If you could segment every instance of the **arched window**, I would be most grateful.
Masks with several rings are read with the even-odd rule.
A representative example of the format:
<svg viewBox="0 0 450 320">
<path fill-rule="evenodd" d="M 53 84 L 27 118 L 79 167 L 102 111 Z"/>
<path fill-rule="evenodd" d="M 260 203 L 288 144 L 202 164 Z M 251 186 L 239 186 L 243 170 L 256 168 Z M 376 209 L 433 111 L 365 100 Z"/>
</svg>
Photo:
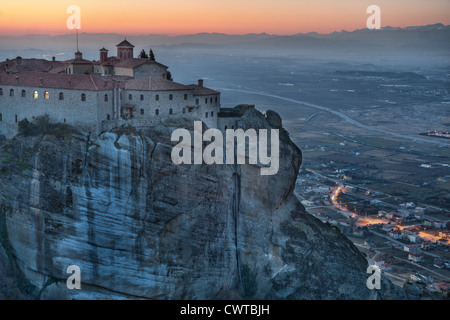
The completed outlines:
<svg viewBox="0 0 450 320">
<path fill-rule="evenodd" d="M 173 100 L 173 95 L 171 93 L 169 96 L 169 100 Z"/>
<path fill-rule="evenodd" d="M 64 100 L 64 95 L 61 91 L 59 94 L 59 100 Z"/>
<path fill-rule="evenodd" d="M 144 101 L 144 96 L 142 93 L 140 96 L 140 101 Z"/>
<path fill-rule="evenodd" d="M 10 96 L 14 96 L 14 90 L 12 89 L 10 89 Z"/>
<path fill-rule="evenodd" d="M 86 96 L 83 92 L 83 94 L 81 94 L 81 101 L 86 101 Z"/>
<path fill-rule="evenodd" d="M 26 92 L 27 91 L 23 90 L 22 89 L 21 94 L 22 97 L 26 97 Z"/>
<path fill-rule="evenodd" d="M 140 109 L 140 114 L 143 115 L 144 115 L 144 109 Z"/>
<path fill-rule="evenodd" d="M 4 89 L 0 88 L 0 96 L 4 95 L 3 94 L 3 90 Z"/>
<path fill-rule="evenodd" d="M 187 96 L 188 98 L 187 94 L 184 94 L 184 100 L 187 100 Z"/>
<path fill-rule="evenodd" d="M 38 99 L 38 92 L 37 91 L 33 91 L 33 99 Z"/>
<path fill-rule="evenodd" d="M 132 100 L 132 94 L 129 94 L 129 100 Z"/>
<path fill-rule="evenodd" d="M 156 109 L 155 111 L 155 115 L 159 115 L 159 109 Z"/>
<path fill-rule="evenodd" d="M 198 105 L 199 103 L 199 99 L 197 98 L 195 103 Z"/>
<path fill-rule="evenodd" d="M 159 95 L 156 95 L 155 98 L 156 101 L 159 101 Z"/>
<path fill-rule="evenodd" d="M 49 93 L 50 92 L 46 91 L 44 93 L 44 99 L 49 99 Z"/>
<path fill-rule="evenodd" d="M 107 120 L 110 120 L 110 116 L 111 115 L 107 114 Z"/>
<path fill-rule="evenodd" d="M 105 94 L 104 97 L 104 101 L 107 102 L 108 102 L 108 94 Z"/>
<path fill-rule="evenodd" d="M 169 115 L 172 115 L 173 114 L 173 110 L 171 107 L 169 110 Z"/>
</svg>

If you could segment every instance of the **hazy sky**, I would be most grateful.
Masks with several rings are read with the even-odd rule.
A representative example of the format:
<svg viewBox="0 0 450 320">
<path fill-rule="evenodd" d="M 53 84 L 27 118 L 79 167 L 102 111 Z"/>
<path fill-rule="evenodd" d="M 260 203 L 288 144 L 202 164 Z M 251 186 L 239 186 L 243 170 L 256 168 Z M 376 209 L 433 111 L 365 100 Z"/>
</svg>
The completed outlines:
<svg viewBox="0 0 450 320">
<path fill-rule="evenodd" d="M 205 32 L 218 32 L 238 34 L 251 33 L 290 34 L 310 32 L 310 31 L 327 32 L 365 28 L 368 15 L 365 11 L 369 5 L 375 4 L 381 7 L 382 26 L 402 26 L 421 25 L 437 23 L 450 24 L 450 0 L 292 0 L 114 0 L 17 0 L 9 1 L 0 3 L 0 34 L 29 34 L 34 33 L 61 34 L 70 32 L 66 27 L 67 14 L 65 9 L 70 5 L 78 5 L 81 9 L 81 32 L 111 32 L 125 34 L 143 34 L 154 33 L 179 34 Z"/>
</svg>

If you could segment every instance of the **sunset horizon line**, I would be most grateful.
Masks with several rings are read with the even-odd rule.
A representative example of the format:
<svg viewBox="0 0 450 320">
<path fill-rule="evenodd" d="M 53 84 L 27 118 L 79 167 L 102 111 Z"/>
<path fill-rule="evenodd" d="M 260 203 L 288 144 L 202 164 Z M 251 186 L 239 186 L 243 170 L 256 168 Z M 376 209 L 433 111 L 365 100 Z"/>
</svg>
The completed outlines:
<svg viewBox="0 0 450 320">
<path fill-rule="evenodd" d="M 235 36 L 256 35 L 264 35 L 262 34 L 273 36 L 292 36 L 301 34 L 305 35 L 313 33 L 324 35 L 343 32 L 353 32 L 363 30 L 370 30 L 367 28 L 343 29 L 330 31 L 331 32 L 314 31 L 287 33 L 270 33 L 265 31 L 259 32 L 231 33 L 216 31 L 205 31 L 182 33 L 166 33 L 162 32 L 160 33 L 156 32 L 148 33 L 134 33 L 112 32 L 95 32 L 85 31 L 81 28 L 79 31 L 79 35 L 87 34 L 92 35 L 103 34 L 107 34 L 125 36 L 162 36 L 173 37 L 191 35 L 199 35 L 204 34 L 215 35 L 213 34 Z M 20 34 L 0 33 L 0 36 L 4 36 L 19 37 L 39 35 L 40 36 L 62 36 L 75 34 L 75 30 L 71 32 L 59 33 L 26 33 Z M 430 23 L 419 25 L 393 26 L 392 25 L 382 26 L 380 30 L 384 30 L 388 28 L 403 29 L 418 27 L 424 27 L 437 25 L 441 25 L 444 27 L 450 27 L 450 24 L 446 24 L 441 22 L 436 22 L 434 23 Z M 379 30 L 371 30 L 375 32 Z"/>
</svg>

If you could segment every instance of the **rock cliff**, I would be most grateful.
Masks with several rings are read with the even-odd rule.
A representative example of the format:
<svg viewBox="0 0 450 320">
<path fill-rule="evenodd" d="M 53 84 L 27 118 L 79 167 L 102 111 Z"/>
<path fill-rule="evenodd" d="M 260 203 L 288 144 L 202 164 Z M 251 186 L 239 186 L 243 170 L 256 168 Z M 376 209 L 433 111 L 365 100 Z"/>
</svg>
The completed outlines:
<svg viewBox="0 0 450 320">
<path fill-rule="evenodd" d="M 171 160 L 171 150 L 176 143 L 169 141 L 174 128 L 193 130 L 193 121 L 173 116 L 163 120 L 156 126 L 144 128 L 121 127 L 95 136 L 69 131 L 62 133 L 13 138 L 2 146 L 0 159 L 0 271 L 4 276 L 0 287 L 3 297 L 54 299 L 132 298 L 161 299 L 372 299 L 396 295 L 389 283 L 383 282 L 383 294 L 366 289 L 366 260 L 353 245 L 336 229 L 326 225 L 307 213 L 292 193 L 301 161 L 301 152 L 291 141 L 277 114 L 270 112 L 265 116 L 255 110 L 248 110 L 239 122 L 241 128 L 280 128 L 280 168 L 277 175 L 261 177 L 259 165 L 174 165 Z M 66 285 L 68 265 L 78 265 L 81 270 L 81 290 L 68 290 Z"/>
</svg>

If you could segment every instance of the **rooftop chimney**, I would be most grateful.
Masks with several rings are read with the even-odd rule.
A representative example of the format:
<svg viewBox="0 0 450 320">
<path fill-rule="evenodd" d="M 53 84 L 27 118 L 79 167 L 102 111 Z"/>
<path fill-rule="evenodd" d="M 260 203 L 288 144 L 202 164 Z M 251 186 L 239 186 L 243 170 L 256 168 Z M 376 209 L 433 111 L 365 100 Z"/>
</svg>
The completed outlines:
<svg viewBox="0 0 450 320">
<path fill-rule="evenodd" d="M 203 87 L 203 79 L 199 79 L 198 82 L 198 86 Z"/>
</svg>

